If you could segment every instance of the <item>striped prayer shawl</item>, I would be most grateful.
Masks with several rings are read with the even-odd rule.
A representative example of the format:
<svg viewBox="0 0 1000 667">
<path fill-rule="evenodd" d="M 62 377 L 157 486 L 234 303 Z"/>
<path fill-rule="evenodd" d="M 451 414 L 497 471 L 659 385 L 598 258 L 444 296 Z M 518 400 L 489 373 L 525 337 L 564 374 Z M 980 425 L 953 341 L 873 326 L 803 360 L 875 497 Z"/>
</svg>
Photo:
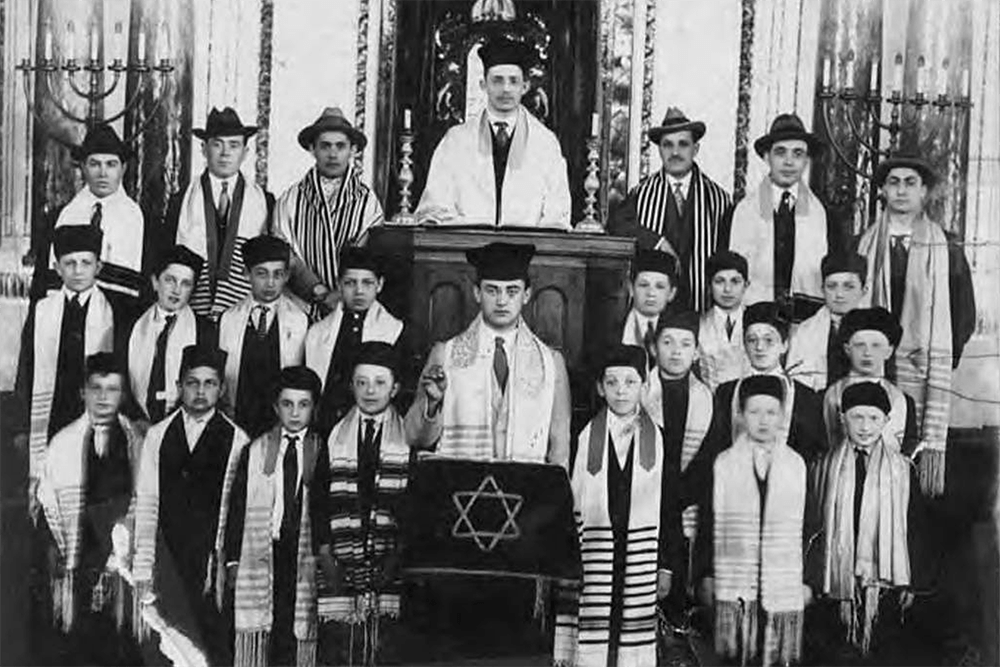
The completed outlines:
<svg viewBox="0 0 1000 667">
<path fill-rule="evenodd" d="M 689 373 L 689 399 L 684 425 L 684 433 L 679 470 L 683 473 L 700 449 L 712 419 L 714 402 L 712 393 L 705 384 Z M 664 419 L 662 399 L 662 383 L 658 372 L 654 371 L 649 374 L 643 389 L 641 400 L 644 409 L 656 425 L 663 429 L 665 423 Z M 685 537 L 693 541 L 698 525 L 698 508 L 696 504 L 682 509 L 682 526 Z"/>
<path fill-rule="evenodd" d="M 359 241 L 367 229 L 364 216 L 369 199 L 374 196 L 369 187 L 362 182 L 359 173 L 349 166 L 332 208 L 328 206 L 319 182 L 319 175 L 315 168 L 311 169 L 289 194 L 295 198 L 294 213 L 288 221 L 289 242 L 295 252 L 326 286 L 335 285 L 338 274 L 338 254 L 342 249 Z"/>
<path fill-rule="evenodd" d="M 900 322 L 903 333 L 895 354 L 898 385 L 913 398 L 916 406 L 918 431 L 926 449 L 919 460 L 921 489 L 930 496 L 940 496 L 944 491 L 947 436 L 950 409 L 952 374 L 952 345 L 948 242 L 940 226 L 921 215 L 913 224 Z M 889 219 L 884 213 L 882 218 L 866 230 L 859 241 L 858 252 L 867 259 L 869 268 L 867 283 L 870 287 L 871 305 L 891 309 Z"/>
<path fill-rule="evenodd" d="M 249 443 L 248 455 L 246 506 L 240 561 L 237 572 L 234 601 L 235 646 L 233 663 L 238 667 L 263 667 L 267 665 L 270 636 L 273 619 L 273 582 L 274 578 L 272 518 L 276 499 L 276 479 L 284 472 L 279 457 L 282 427 L 278 426 Z M 312 547 L 309 499 L 318 448 L 317 437 L 310 431 L 303 443 L 303 462 L 296 573 L 293 632 L 297 640 L 296 667 L 310 667 L 316 663 L 317 621 L 316 590 L 316 565 Z M 224 554 L 219 553 L 218 560 L 224 563 Z"/>
<path fill-rule="evenodd" d="M 637 429 L 633 438 L 634 454 L 630 494 L 630 509 L 623 590 L 615 591 L 613 584 L 613 556 L 615 545 L 608 505 L 608 474 L 609 458 L 617 455 L 610 441 L 605 408 L 586 426 L 578 438 L 578 451 L 571 482 L 574 495 L 576 520 L 581 542 L 583 578 L 576 618 L 563 614 L 558 617 L 554 645 L 555 664 L 603 667 L 609 664 L 609 653 L 614 650 L 618 667 L 656 665 L 656 612 L 660 511 L 662 481 L 663 447 L 661 432 L 645 412 L 640 410 Z M 610 646 L 612 604 L 622 605 L 623 619 L 617 647 Z"/>
<path fill-rule="evenodd" d="M 50 573 L 50 581 L 53 598 L 53 620 L 67 633 L 73 628 L 76 607 L 74 579 L 80 560 L 82 541 L 81 521 L 83 517 L 87 483 L 87 449 L 92 437 L 93 430 L 89 416 L 85 414 L 55 434 L 50 444 L 38 490 L 38 498 L 44 512 L 50 533 L 62 558 L 64 569 L 63 574 Z M 127 439 L 128 452 L 134 476 L 137 468 L 144 434 L 139 426 L 120 414 L 118 422 Z M 122 628 L 125 618 L 125 583 L 116 576 L 111 597 L 115 606 L 118 628 Z M 127 536 L 133 532 L 133 507 L 126 515 L 118 518 L 117 524 L 125 529 Z M 132 628 L 138 629 L 137 607 L 131 606 Z"/>
<path fill-rule="evenodd" d="M 322 597 L 319 602 L 321 619 L 361 625 L 373 617 L 385 616 L 398 617 L 400 606 L 400 582 L 396 581 L 380 587 L 379 581 L 386 559 L 394 556 L 398 549 L 398 528 L 396 514 L 407 485 L 411 452 L 404 439 L 402 418 L 392 406 L 387 407 L 381 429 L 378 468 L 375 474 L 376 492 L 372 505 L 369 531 L 365 530 L 365 517 L 360 516 L 358 491 L 359 457 L 358 449 L 363 439 L 362 420 L 364 416 L 356 405 L 331 431 L 328 442 L 329 448 L 330 482 L 329 489 L 316 491 L 329 493 L 331 513 L 332 552 L 337 561 L 344 566 L 344 595 Z"/>
<path fill-rule="evenodd" d="M 889 398 L 891 407 L 888 421 L 884 429 L 883 436 L 885 444 L 894 447 L 898 452 L 903 445 L 907 419 L 907 408 L 906 395 L 899 387 L 884 378 L 863 377 L 853 374 L 841 379 L 828 387 L 823 397 L 823 415 L 827 433 L 827 443 L 840 443 L 846 436 L 841 417 L 841 398 L 844 389 L 854 383 L 867 381 L 878 383 L 886 392 Z"/>
<path fill-rule="evenodd" d="M 35 317 L 33 335 L 33 369 L 31 395 L 29 445 L 29 478 L 36 480 L 41 476 L 48 444 L 48 430 L 53 402 L 59 352 L 62 317 L 64 313 L 66 297 L 62 289 L 38 301 L 35 307 Z M 102 290 L 96 286 L 91 292 L 87 305 L 84 328 L 84 356 L 112 351 L 114 342 L 114 313 Z"/>
<path fill-rule="evenodd" d="M 693 232 L 689 266 L 687 267 L 688 279 L 691 286 L 693 309 L 699 313 L 709 304 L 708 293 L 709 280 L 706 276 L 707 259 L 714 253 L 718 245 L 721 223 L 732 204 L 731 196 L 719 185 L 702 173 L 695 163 L 692 168 L 690 185 L 685 203 L 685 207 L 693 205 Z M 668 198 L 673 196 L 664 172 L 661 170 L 649 177 L 637 187 L 636 194 L 637 217 L 640 224 L 662 236 L 666 236 L 665 224 Z M 688 218 L 687 213 L 682 213 L 682 218 Z"/>
<path fill-rule="evenodd" d="M 745 665 L 759 654 L 759 615 L 763 612 L 763 665 L 786 664 L 797 661 L 801 652 L 803 607 L 803 527 L 806 487 L 806 470 L 804 460 L 780 439 L 772 448 L 762 515 L 760 493 L 754 467 L 753 444 L 746 435 L 739 435 L 731 447 L 719 454 L 714 465 L 713 503 L 715 514 L 714 553 L 715 619 L 715 651 L 725 658 L 739 658 Z"/>
<path fill-rule="evenodd" d="M 446 341 L 444 348 L 444 367 L 448 382 L 442 406 L 443 428 L 437 451 L 439 455 L 459 458 L 512 460 L 524 462 L 545 462 L 549 441 L 549 432 L 555 398 L 555 360 L 553 351 L 538 338 L 523 321 L 519 323 L 512 351 L 508 349 L 509 361 L 509 377 L 507 391 L 501 393 L 493 371 L 494 343 L 480 314 L 464 332 Z"/>
</svg>

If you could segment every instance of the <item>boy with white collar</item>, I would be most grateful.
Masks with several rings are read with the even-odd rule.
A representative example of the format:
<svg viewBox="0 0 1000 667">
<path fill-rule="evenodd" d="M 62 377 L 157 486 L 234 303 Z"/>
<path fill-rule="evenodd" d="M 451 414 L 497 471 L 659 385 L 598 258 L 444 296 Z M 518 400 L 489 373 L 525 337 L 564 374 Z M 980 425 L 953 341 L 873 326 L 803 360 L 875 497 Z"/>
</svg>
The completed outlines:
<svg viewBox="0 0 1000 667">
<path fill-rule="evenodd" d="M 301 364 L 304 356 L 304 343 L 308 326 L 308 316 L 283 292 L 289 277 L 290 248 L 282 239 L 269 236 L 258 236 L 247 241 L 242 248 L 251 286 L 251 294 L 221 315 L 219 327 L 219 347 L 228 354 L 225 375 L 228 407 L 235 420 L 252 438 L 262 434 L 274 423 L 270 400 L 282 368 Z"/>
<path fill-rule="evenodd" d="M 743 376 L 749 371 L 749 363 L 744 349 L 742 320 L 744 309 L 743 300 L 748 284 L 748 267 L 746 259 L 738 253 L 721 249 L 708 259 L 706 271 L 711 293 L 712 307 L 702 316 L 699 334 L 699 370 L 702 381 L 713 391 L 720 385 Z"/>
<path fill-rule="evenodd" d="M 621 343 L 648 349 L 654 334 L 658 317 L 666 310 L 676 295 L 678 276 L 676 258 L 670 254 L 654 250 L 639 250 L 633 258 L 629 294 L 632 306 L 624 322 Z"/>
<path fill-rule="evenodd" d="M 556 620 L 555 664 L 594 665 L 656 665 L 657 603 L 669 595 L 681 545 L 679 512 L 663 500 L 663 489 L 678 482 L 664 467 L 663 434 L 641 405 L 642 386 L 646 375 L 646 350 L 635 346 L 622 345 L 614 348 L 603 362 L 597 389 L 608 405 L 591 420 L 578 437 L 578 450 L 571 480 L 581 545 L 584 574 L 577 613 Z"/>
</svg>

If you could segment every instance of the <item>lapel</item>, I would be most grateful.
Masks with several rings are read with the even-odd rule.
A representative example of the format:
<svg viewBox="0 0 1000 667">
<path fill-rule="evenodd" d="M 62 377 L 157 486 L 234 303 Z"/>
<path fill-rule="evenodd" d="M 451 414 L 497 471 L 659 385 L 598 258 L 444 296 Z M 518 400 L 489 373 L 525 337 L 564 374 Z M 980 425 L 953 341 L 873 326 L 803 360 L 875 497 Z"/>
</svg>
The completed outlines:
<svg viewBox="0 0 1000 667">
<path fill-rule="evenodd" d="M 209 173 L 206 168 L 201 177 L 201 184 L 205 225 L 206 245 L 206 271 L 213 283 L 216 276 L 219 243 L 216 216 L 216 212 Z"/>
<path fill-rule="evenodd" d="M 236 183 L 233 189 L 226 225 L 226 236 L 223 242 L 223 251 L 218 268 L 218 276 L 227 276 L 230 271 L 234 248 L 239 229 L 245 188 L 245 180 L 241 171 L 237 176 Z"/>
</svg>

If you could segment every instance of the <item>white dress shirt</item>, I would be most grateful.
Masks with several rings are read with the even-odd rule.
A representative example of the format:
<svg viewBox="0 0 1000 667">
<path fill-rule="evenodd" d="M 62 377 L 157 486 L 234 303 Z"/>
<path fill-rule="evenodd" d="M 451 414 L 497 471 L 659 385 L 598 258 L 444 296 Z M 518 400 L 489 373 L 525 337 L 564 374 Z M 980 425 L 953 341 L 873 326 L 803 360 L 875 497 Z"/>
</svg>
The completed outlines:
<svg viewBox="0 0 1000 667">
<path fill-rule="evenodd" d="M 81 292 L 74 292 L 63 286 L 61 289 L 66 300 L 71 300 L 75 297 L 78 297 L 78 303 L 82 306 L 86 306 L 93 292 L 94 288 L 93 286 Z"/>
<path fill-rule="evenodd" d="M 638 431 L 638 416 L 639 412 L 638 407 L 631 415 L 620 416 L 608 409 L 608 415 L 607 428 L 614 444 L 615 453 L 620 467 L 624 468 L 627 462 L 628 452 L 634 436 Z"/>
<path fill-rule="evenodd" d="M 209 173 L 209 178 L 212 195 L 212 200 L 217 211 L 219 207 L 219 198 L 221 193 L 223 181 L 227 183 L 227 193 L 230 199 L 230 206 L 233 199 L 235 189 L 238 178 L 238 173 L 225 179 L 221 179 Z"/>
<path fill-rule="evenodd" d="M 275 318 L 278 304 L 278 300 L 268 303 L 264 303 L 254 300 L 254 304 L 251 309 L 250 314 L 250 321 L 252 326 L 256 329 L 260 314 L 260 307 L 267 308 L 266 315 L 266 331 L 270 330 Z"/>
<path fill-rule="evenodd" d="M 679 183 L 681 192 L 685 200 L 687 200 L 693 172 L 689 171 L 679 179 L 669 174 L 665 174 L 666 179 L 672 195 L 675 190 Z"/>
<path fill-rule="evenodd" d="M 782 197 L 785 192 L 788 192 L 790 196 L 789 203 L 790 208 L 794 208 L 796 203 L 797 193 L 797 184 L 786 188 L 781 187 L 773 182 L 771 182 L 773 205 L 773 210 L 776 211 L 779 209 Z"/>
<path fill-rule="evenodd" d="M 89 188 L 85 187 L 61 210 L 55 227 L 67 225 L 90 225 L 96 203 L 101 203 L 102 250 L 100 259 L 135 271 L 141 271 L 142 265 L 144 229 L 143 214 L 137 203 L 130 198 L 121 187 L 114 193 L 103 198 L 99 198 L 91 192 Z"/>
<path fill-rule="evenodd" d="M 181 410 L 184 427 L 188 445 L 190 452 L 194 450 L 202 434 L 210 420 L 214 417 L 215 411 L 214 408 L 206 414 L 196 418 L 189 414 L 185 408 Z"/>
</svg>

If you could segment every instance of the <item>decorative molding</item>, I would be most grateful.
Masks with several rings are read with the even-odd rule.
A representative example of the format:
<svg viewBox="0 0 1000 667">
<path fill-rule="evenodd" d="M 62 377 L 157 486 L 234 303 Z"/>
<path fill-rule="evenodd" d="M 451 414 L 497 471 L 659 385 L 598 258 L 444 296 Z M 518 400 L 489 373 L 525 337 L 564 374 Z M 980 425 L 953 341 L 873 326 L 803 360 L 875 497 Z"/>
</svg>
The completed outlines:
<svg viewBox="0 0 1000 667">
<path fill-rule="evenodd" d="M 259 58 L 257 107 L 257 125 L 259 129 L 256 138 L 256 151 L 255 162 L 256 182 L 263 190 L 267 188 L 269 146 L 269 131 L 271 107 L 271 98 L 274 16 L 274 0 L 261 0 L 260 50 Z"/>
<path fill-rule="evenodd" d="M 745 192 L 748 161 L 748 139 L 750 120 L 750 109 L 752 82 L 753 45 L 754 35 L 755 9 L 756 0 L 742 0 L 742 13 L 740 47 L 739 77 L 735 144 L 735 159 L 733 197 L 736 202 L 742 199 Z"/>
<path fill-rule="evenodd" d="M 366 117 L 368 54 L 370 11 L 370 0 L 359 0 L 358 17 L 358 26 L 356 42 L 357 52 L 355 74 L 356 79 L 355 96 L 355 127 L 365 134 Z"/>
<path fill-rule="evenodd" d="M 655 68 L 655 54 L 656 0 L 646 0 L 646 17 L 644 47 L 641 122 L 641 135 L 640 180 L 649 175 L 651 143 L 648 138 L 648 131 L 651 126 L 652 118 L 653 92 Z"/>
<path fill-rule="evenodd" d="M 373 129 L 373 149 L 376 155 L 385 156 L 380 165 L 376 161 L 371 180 L 376 194 L 381 201 L 385 201 L 389 191 L 389 179 L 394 168 L 395 156 L 394 138 L 396 125 L 395 118 L 395 91 L 397 8 L 397 0 L 382 0 L 381 24 L 379 45 L 375 116 L 376 125 Z"/>
</svg>

